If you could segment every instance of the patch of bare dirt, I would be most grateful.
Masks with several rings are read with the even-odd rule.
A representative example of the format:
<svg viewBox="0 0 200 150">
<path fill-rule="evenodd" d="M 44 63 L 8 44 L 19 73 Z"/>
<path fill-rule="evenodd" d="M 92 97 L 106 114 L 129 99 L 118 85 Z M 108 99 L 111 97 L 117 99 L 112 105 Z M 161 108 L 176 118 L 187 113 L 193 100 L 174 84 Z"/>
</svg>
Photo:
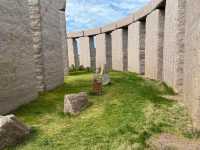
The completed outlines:
<svg viewBox="0 0 200 150">
<path fill-rule="evenodd" d="M 164 133 L 156 137 L 151 138 L 148 142 L 148 146 L 150 147 L 150 150 L 200 150 L 200 141 L 198 140 L 192 140 L 181 137 L 178 137 L 174 135 Z"/>
</svg>

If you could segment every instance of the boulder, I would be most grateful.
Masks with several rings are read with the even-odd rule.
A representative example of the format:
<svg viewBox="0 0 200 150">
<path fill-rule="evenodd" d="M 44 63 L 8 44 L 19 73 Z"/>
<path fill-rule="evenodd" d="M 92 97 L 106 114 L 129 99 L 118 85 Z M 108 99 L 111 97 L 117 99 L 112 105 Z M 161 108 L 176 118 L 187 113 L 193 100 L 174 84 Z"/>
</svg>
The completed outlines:
<svg viewBox="0 0 200 150">
<path fill-rule="evenodd" d="M 88 98 L 86 93 L 84 92 L 80 92 L 82 93 L 75 94 L 65 95 L 64 102 L 64 111 L 65 115 L 67 113 L 73 114 L 71 115 L 79 114 L 83 108 L 85 108 L 88 104 Z"/>
<path fill-rule="evenodd" d="M 17 119 L 14 115 L 9 115 L 5 116 L 0 116 L 0 150 L 3 149 L 8 146 L 12 146 L 17 144 L 21 142 L 30 132 L 30 128 L 29 128 L 18 120 Z"/>
</svg>

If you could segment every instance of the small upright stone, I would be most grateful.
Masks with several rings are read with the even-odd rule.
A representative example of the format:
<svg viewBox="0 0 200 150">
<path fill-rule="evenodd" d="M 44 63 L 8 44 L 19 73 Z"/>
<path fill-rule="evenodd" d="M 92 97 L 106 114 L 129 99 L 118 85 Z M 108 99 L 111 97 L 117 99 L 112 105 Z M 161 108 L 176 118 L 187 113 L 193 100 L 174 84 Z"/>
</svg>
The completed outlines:
<svg viewBox="0 0 200 150">
<path fill-rule="evenodd" d="M 30 128 L 29 128 L 25 125 L 19 121 L 18 121 L 14 115 L 10 115 L 6 116 L 0 116 L 0 150 L 6 148 L 4 147 L 15 145 L 21 142 L 30 132 Z"/>
<path fill-rule="evenodd" d="M 79 114 L 82 109 L 88 105 L 88 98 L 86 93 L 84 92 L 80 92 L 82 93 L 75 94 L 65 95 L 64 102 L 64 112 L 65 114 L 68 113 L 75 115 L 75 114 Z"/>
</svg>

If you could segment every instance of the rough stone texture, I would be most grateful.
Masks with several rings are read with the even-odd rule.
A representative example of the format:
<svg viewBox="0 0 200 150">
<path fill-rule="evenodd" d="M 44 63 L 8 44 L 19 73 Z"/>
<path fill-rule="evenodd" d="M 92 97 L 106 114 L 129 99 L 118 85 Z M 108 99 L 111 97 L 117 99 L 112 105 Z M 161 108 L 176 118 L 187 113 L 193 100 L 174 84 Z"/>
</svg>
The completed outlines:
<svg viewBox="0 0 200 150">
<path fill-rule="evenodd" d="M 117 28 L 121 28 L 122 27 L 127 26 L 133 22 L 133 15 L 132 14 L 126 17 L 121 20 L 120 20 L 115 24 L 117 24 Z"/>
<path fill-rule="evenodd" d="M 112 67 L 112 54 L 111 56 L 112 49 L 112 45 L 111 34 L 109 33 L 102 33 L 104 34 L 100 34 L 96 36 L 96 68 L 100 68 L 102 65 L 106 65 L 107 69 L 111 69 Z"/>
<path fill-rule="evenodd" d="M 134 23 L 130 25 L 129 24 L 128 30 L 129 34 L 128 35 L 128 71 L 135 72 L 139 74 L 144 74 L 145 60 L 145 22 L 144 22 L 139 21 Z"/>
<path fill-rule="evenodd" d="M 82 109 L 88 105 L 88 101 L 87 94 L 83 92 L 76 94 L 65 95 L 64 104 L 64 113 L 76 114 L 80 113 Z"/>
<path fill-rule="evenodd" d="M 90 52 L 91 64 L 91 69 L 95 71 L 96 67 L 96 53 L 95 40 L 96 42 L 95 38 L 97 37 L 93 36 L 90 36 L 92 37 L 89 37 Z"/>
<path fill-rule="evenodd" d="M 27 0 L 1 0 L 0 3 L 0 114 L 8 113 L 10 111 L 15 109 L 19 106 L 23 104 L 27 103 L 33 100 L 37 97 L 37 83 L 35 79 L 36 77 L 35 70 L 34 57 L 33 59 L 34 54 L 33 43 L 31 35 L 31 31 L 29 15 L 28 2 Z"/>
<path fill-rule="evenodd" d="M 90 46 L 89 37 L 82 37 L 79 39 L 80 49 L 80 65 L 86 67 L 91 67 L 91 60 L 90 55 L 91 57 L 90 50 Z"/>
<path fill-rule="evenodd" d="M 101 28 L 102 33 L 110 32 L 117 29 L 117 24 L 116 23 L 113 23 L 109 24 Z"/>
<path fill-rule="evenodd" d="M 199 150 L 200 148 L 200 141 L 190 140 L 184 138 L 173 136 L 175 135 L 166 134 L 162 134 L 158 137 L 154 137 L 149 140 L 148 144 L 151 150 Z"/>
<path fill-rule="evenodd" d="M 76 67 L 80 66 L 79 65 L 78 50 L 77 43 L 76 39 L 68 39 L 68 55 L 69 67 L 71 67 L 73 65 Z"/>
<path fill-rule="evenodd" d="M 69 72 L 68 68 L 69 64 L 68 66 L 68 48 L 67 43 L 66 28 L 66 20 L 64 19 L 65 17 L 65 13 L 64 11 L 60 11 L 60 29 L 61 35 L 62 49 L 63 53 L 62 54 L 63 58 L 64 74 L 67 75 L 68 75 L 68 70 Z"/>
<path fill-rule="evenodd" d="M 101 33 L 101 28 L 96 28 L 94 29 L 85 30 L 84 32 L 84 36 L 93 36 Z"/>
<path fill-rule="evenodd" d="M 67 37 L 70 38 L 76 38 L 83 37 L 84 36 L 84 32 L 82 31 L 78 32 L 73 32 L 67 33 Z"/>
<path fill-rule="evenodd" d="M 43 56 L 44 72 L 44 76 L 45 90 L 50 90 L 64 83 L 64 74 L 63 53 L 63 41 L 61 40 L 65 39 L 61 36 L 65 36 L 61 31 L 60 26 L 61 28 L 60 21 L 61 18 L 60 13 L 60 9 L 64 8 L 63 4 L 65 4 L 65 0 L 61 0 L 57 1 L 53 0 L 40 0 L 40 4 L 41 22 L 42 46 Z M 62 19 L 65 19 L 64 15 Z"/>
<path fill-rule="evenodd" d="M 163 62 L 163 79 L 169 86 L 173 87 L 176 92 L 178 93 L 182 93 L 183 91 L 183 78 L 184 70 L 183 72 L 184 60 L 184 44 L 185 24 L 185 0 L 168 0 L 166 1 L 165 16 L 165 31 L 164 46 L 163 57 L 164 55 Z"/>
<path fill-rule="evenodd" d="M 37 87 L 39 92 L 40 92 L 44 91 L 45 87 L 44 76 L 44 57 L 42 49 L 42 41 L 41 26 L 41 22 L 40 9 L 39 0 L 34 0 L 36 1 L 30 0 L 29 1 L 29 10 L 30 16 L 31 28 L 33 39 L 33 43 L 34 55 L 36 70 L 35 68 L 37 83 Z"/>
<path fill-rule="evenodd" d="M 18 121 L 14 115 L 10 115 L 6 116 L 0 116 L 0 149 L 3 149 L 7 147 L 8 146 L 12 146 L 17 144 L 21 142 L 30 132 L 30 128 L 29 128 L 25 125 L 19 121 Z"/>
<path fill-rule="evenodd" d="M 127 53 L 128 41 L 128 30 L 126 29 L 118 29 L 112 32 L 112 69 L 118 71 L 127 71 L 128 57 L 127 59 L 128 55 Z"/>
<path fill-rule="evenodd" d="M 185 52 L 184 77 L 184 100 L 189 109 L 193 119 L 193 123 L 195 128 L 200 129 L 200 33 L 199 35 L 200 29 L 200 11 L 199 7 L 200 5 L 200 1 L 198 0 L 187 0 L 186 3 L 186 27 L 185 48 Z"/>
<path fill-rule="evenodd" d="M 164 12 L 163 10 L 159 10 L 157 9 L 148 16 L 146 20 L 146 32 L 145 51 L 145 76 L 152 79 L 162 80 L 163 66 L 163 49 L 164 31 Z"/>
</svg>

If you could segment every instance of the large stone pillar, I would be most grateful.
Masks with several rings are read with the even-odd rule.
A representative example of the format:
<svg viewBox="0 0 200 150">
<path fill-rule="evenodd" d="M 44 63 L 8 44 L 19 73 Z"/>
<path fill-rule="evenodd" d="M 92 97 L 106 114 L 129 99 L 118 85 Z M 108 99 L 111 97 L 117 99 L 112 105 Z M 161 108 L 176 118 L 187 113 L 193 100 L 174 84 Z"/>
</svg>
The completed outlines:
<svg viewBox="0 0 200 150">
<path fill-rule="evenodd" d="M 184 60 L 184 44 L 185 24 L 185 0 L 168 0 L 166 1 L 165 16 L 165 29 L 164 48 L 164 52 L 163 57 L 164 55 L 163 64 L 163 79 L 169 86 L 173 87 L 176 92 L 181 93 L 183 92 L 183 78 L 184 70 L 183 72 Z"/>
<path fill-rule="evenodd" d="M 164 25 L 164 11 L 162 10 L 158 10 L 158 9 L 154 11 L 149 15 L 147 16 L 146 21 L 146 32 L 145 51 L 145 73 L 146 77 L 153 79 L 160 80 L 162 80 L 163 66 L 163 51 Z"/>
<path fill-rule="evenodd" d="M 0 64 L 0 114 L 10 113 L 9 112 L 15 109 L 19 106 L 27 103 L 33 100 L 37 97 L 38 93 L 38 86 L 36 78 L 35 64 L 34 59 L 36 53 L 34 47 L 33 49 L 33 44 L 31 31 L 29 11 L 29 5 L 27 0 L 19 0 L 21 1 L 13 0 L 1 0 L 0 3 Z"/>
<path fill-rule="evenodd" d="M 98 68 L 102 65 L 106 65 L 107 68 L 110 69 L 112 68 L 112 54 L 111 56 L 112 51 L 111 34 L 109 33 L 103 33 L 96 36 L 96 67 Z"/>
<path fill-rule="evenodd" d="M 91 57 L 90 50 L 90 44 L 89 37 L 80 37 L 79 41 L 80 45 L 80 65 L 86 67 L 91 67 L 91 60 L 90 55 Z"/>
<path fill-rule="evenodd" d="M 198 0 L 187 0 L 186 5 L 186 31 L 185 44 L 184 73 L 184 96 L 185 102 L 187 105 L 192 115 L 193 123 L 194 127 L 200 130 L 200 33 L 200 16 L 200 11 L 199 7 L 200 5 L 200 1 Z"/>
<path fill-rule="evenodd" d="M 137 21 L 139 22 L 132 23 L 128 28 L 128 71 L 135 72 L 139 74 L 144 74 L 145 64 L 145 22 Z"/>
<path fill-rule="evenodd" d="M 60 10 L 65 8 L 65 0 L 55 1 L 51 1 L 53 2 L 49 4 L 47 0 L 39 0 L 40 14 L 41 29 L 42 41 L 43 65 L 44 71 L 43 78 L 44 76 L 44 88 L 45 90 L 49 90 L 53 89 L 58 86 L 63 84 L 64 82 L 64 77 L 63 52 L 63 33 L 61 33 L 61 26 L 60 21 L 61 17 L 60 14 Z M 65 16 L 62 16 L 64 20 L 65 20 Z M 62 25 L 62 29 L 66 27 Z"/>
<path fill-rule="evenodd" d="M 90 36 L 89 39 L 90 53 L 91 68 L 93 70 L 97 69 L 96 68 L 96 54 L 95 41 L 96 41 L 95 38 L 97 37 L 93 36 Z"/>
<path fill-rule="evenodd" d="M 67 41 L 68 41 L 68 57 L 69 67 L 71 67 L 73 65 L 76 67 L 80 66 L 79 65 L 78 50 L 77 42 L 76 39 L 69 38 Z"/>
<path fill-rule="evenodd" d="M 112 69 L 118 71 L 127 71 L 128 63 L 128 49 L 127 51 L 128 43 L 128 30 L 126 29 L 118 29 L 112 32 Z"/>
</svg>

